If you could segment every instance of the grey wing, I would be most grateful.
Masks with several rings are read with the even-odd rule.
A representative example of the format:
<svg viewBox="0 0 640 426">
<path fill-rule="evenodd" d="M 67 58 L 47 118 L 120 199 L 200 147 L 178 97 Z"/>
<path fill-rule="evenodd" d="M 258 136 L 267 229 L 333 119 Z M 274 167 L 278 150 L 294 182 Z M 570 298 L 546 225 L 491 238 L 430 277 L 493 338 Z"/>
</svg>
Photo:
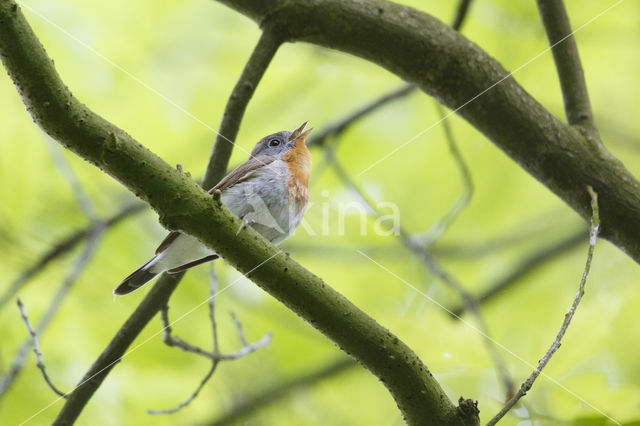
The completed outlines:
<svg viewBox="0 0 640 426">
<path fill-rule="evenodd" d="M 247 179 L 258 169 L 271 163 L 276 160 L 276 157 L 270 156 L 257 156 L 250 159 L 233 170 L 227 175 L 215 186 L 208 193 L 212 193 L 217 190 L 223 191 L 234 185 Z M 181 233 L 177 231 L 171 231 L 160 244 L 156 250 L 155 255 L 159 254 L 168 248 Z"/>
<path fill-rule="evenodd" d="M 278 158 L 271 156 L 257 156 L 250 159 L 233 170 L 227 175 L 215 186 L 208 193 L 212 193 L 215 191 L 223 191 L 234 185 L 247 179 L 257 170 L 275 161 Z"/>
</svg>

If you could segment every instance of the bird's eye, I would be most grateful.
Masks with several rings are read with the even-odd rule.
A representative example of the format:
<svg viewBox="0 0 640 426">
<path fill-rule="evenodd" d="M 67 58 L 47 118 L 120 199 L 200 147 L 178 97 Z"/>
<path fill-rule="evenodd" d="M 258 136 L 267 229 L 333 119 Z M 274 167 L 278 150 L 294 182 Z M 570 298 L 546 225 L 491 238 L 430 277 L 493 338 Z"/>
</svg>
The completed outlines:
<svg viewBox="0 0 640 426">
<path fill-rule="evenodd" d="M 276 139 L 271 139 L 268 144 L 272 147 L 278 146 L 280 144 L 280 140 Z"/>
</svg>

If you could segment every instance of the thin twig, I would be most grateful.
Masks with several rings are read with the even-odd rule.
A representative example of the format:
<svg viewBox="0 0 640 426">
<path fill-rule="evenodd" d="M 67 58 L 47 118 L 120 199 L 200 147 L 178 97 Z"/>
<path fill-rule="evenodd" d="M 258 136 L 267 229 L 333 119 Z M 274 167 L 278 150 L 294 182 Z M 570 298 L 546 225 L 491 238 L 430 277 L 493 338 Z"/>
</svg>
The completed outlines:
<svg viewBox="0 0 640 426">
<path fill-rule="evenodd" d="M 458 7 L 456 11 L 456 15 L 452 24 L 452 28 L 456 30 L 460 31 L 462 25 L 465 20 L 466 16 L 468 15 L 468 11 L 472 0 L 460 0 Z"/>
<path fill-rule="evenodd" d="M 246 337 L 244 333 L 243 328 L 239 320 L 235 314 L 235 313 L 231 311 L 230 315 L 236 327 L 238 335 L 240 341 L 243 346 L 247 346 L 247 342 Z"/>
<path fill-rule="evenodd" d="M 367 115 L 386 105 L 392 101 L 402 98 L 409 94 L 414 92 L 417 88 L 411 84 L 405 84 L 372 101 L 350 114 L 336 122 L 327 126 L 321 131 L 314 134 L 310 137 L 307 144 L 309 147 L 316 146 L 323 146 L 329 137 L 337 135 L 344 132 L 350 125 Z M 456 12 L 456 16 L 452 25 L 454 29 L 459 30 L 466 17 L 472 0 L 460 0 Z"/>
<path fill-rule="evenodd" d="M 531 389 L 535 381 L 549 362 L 560 346 L 563 338 L 569 326 L 579 304 L 583 296 L 586 282 L 590 269 L 600 224 L 598 201 L 597 193 L 589 186 L 587 189 L 591 198 L 592 214 L 589 237 L 589 247 L 583 273 L 574 299 L 553 342 L 545 354 L 540 360 L 538 364 L 530 375 L 523 383 L 518 391 L 505 405 L 487 424 L 487 426 L 493 426 Z"/>
<path fill-rule="evenodd" d="M 212 331 L 213 353 L 218 356 L 220 352 L 219 347 L 219 342 L 217 330 L 217 323 L 215 317 L 215 301 L 217 296 L 218 288 L 218 280 L 213 263 L 211 263 L 210 266 L 209 282 L 210 288 L 210 296 L 208 300 L 209 314 L 209 318 L 211 323 Z"/>
<path fill-rule="evenodd" d="M 68 294 L 71 288 L 76 282 L 82 271 L 85 269 L 93 255 L 104 232 L 105 224 L 100 221 L 94 221 L 89 229 L 89 234 L 86 246 L 72 266 L 52 300 L 37 326 L 35 332 L 38 335 L 42 335 L 54 317 L 62 303 Z M 32 344 L 32 339 L 25 339 L 14 355 L 11 367 L 0 379 L 0 398 L 5 395 L 8 390 L 13 383 L 25 364 L 28 351 Z M 87 198 L 88 205 L 87 208 L 91 209 L 91 201 Z"/>
<path fill-rule="evenodd" d="M 46 369 L 42 359 L 42 355 L 39 346 L 37 336 L 31 325 L 27 315 L 26 310 L 20 299 L 18 297 L 17 301 L 17 305 L 20 311 L 23 320 L 26 326 L 31 337 L 34 352 L 36 356 L 37 364 L 38 368 L 41 370 L 43 377 L 50 388 L 58 395 L 66 399 L 66 394 L 58 389 L 54 384 L 46 372 Z"/>
<path fill-rule="evenodd" d="M 168 310 L 169 306 L 165 305 L 160 311 L 163 335 L 163 342 L 168 346 L 178 348 L 186 352 L 192 353 L 210 359 L 216 359 L 214 354 L 187 342 L 177 336 L 173 335 L 171 325 L 168 316 Z"/>
<path fill-rule="evenodd" d="M 237 328 L 240 339 L 243 344 L 242 348 L 234 353 L 226 354 L 219 353 L 218 337 L 215 316 L 215 302 L 218 287 L 216 274 L 212 265 L 210 277 L 210 294 L 208 299 L 209 311 L 209 315 L 212 326 L 213 340 L 213 352 L 208 352 L 203 349 L 188 343 L 176 336 L 172 334 L 171 324 L 168 317 L 168 306 L 163 307 L 161 311 L 161 318 L 163 329 L 163 342 L 169 346 L 181 348 L 184 351 L 208 358 L 212 363 L 210 369 L 192 394 L 175 407 L 169 409 L 157 410 L 148 410 L 148 414 L 155 415 L 163 415 L 175 413 L 189 405 L 199 394 L 202 389 L 213 375 L 218 365 L 222 361 L 227 361 L 236 360 L 245 356 L 269 344 L 271 340 L 271 333 L 269 332 L 258 341 L 251 344 L 247 344 L 240 324 L 236 317 L 232 315 Z"/>
<path fill-rule="evenodd" d="M 175 413 L 188 406 L 199 394 L 209 380 L 213 375 L 219 363 L 217 362 L 213 362 L 208 372 L 200 382 L 198 386 L 194 392 L 190 396 L 173 408 L 160 410 L 152 409 L 147 410 L 148 415 L 166 415 Z"/>
<path fill-rule="evenodd" d="M 595 133 L 595 126 L 584 74 L 579 55 L 577 46 L 563 0 L 537 0 L 539 12 L 550 44 L 560 83 L 563 96 L 567 120 L 570 125 L 577 125 L 585 127 Z"/>
</svg>

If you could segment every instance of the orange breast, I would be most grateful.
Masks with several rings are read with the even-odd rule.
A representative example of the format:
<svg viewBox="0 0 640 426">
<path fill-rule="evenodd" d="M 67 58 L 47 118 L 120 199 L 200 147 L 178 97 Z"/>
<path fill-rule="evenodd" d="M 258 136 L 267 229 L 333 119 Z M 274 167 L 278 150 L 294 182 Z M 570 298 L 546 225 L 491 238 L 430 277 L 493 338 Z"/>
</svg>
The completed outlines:
<svg viewBox="0 0 640 426">
<path fill-rule="evenodd" d="M 283 155 L 282 159 L 286 162 L 290 172 L 288 184 L 289 188 L 289 203 L 295 203 L 301 206 L 305 206 L 309 198 L 308 189 L 308 185 L 311 162 L 311 156 L 309 151 L 303 141 L 298 141 L 290 151 Z"/>
</svg>

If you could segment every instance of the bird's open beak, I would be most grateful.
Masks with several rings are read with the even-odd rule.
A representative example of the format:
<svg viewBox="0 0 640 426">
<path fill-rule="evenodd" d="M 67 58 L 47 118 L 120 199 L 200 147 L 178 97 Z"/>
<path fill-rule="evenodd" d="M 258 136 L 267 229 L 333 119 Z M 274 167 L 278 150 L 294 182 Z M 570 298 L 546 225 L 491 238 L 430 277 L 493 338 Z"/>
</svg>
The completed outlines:
<svg viewBox="0 0 640 426">
<path fill-rule="evenodd" d="M 295 130 L 294 130 L 289 138 L 289 143 L 295 143 L 298 141 L 300 141 L 304 143 L 306 138 L 310 133 L 313 129 L 313 127 L 311 127 L 306 130 L 304 130 L 308 123 L 308 121 L 306 121 L 299 127 Z"/>
</svg>

